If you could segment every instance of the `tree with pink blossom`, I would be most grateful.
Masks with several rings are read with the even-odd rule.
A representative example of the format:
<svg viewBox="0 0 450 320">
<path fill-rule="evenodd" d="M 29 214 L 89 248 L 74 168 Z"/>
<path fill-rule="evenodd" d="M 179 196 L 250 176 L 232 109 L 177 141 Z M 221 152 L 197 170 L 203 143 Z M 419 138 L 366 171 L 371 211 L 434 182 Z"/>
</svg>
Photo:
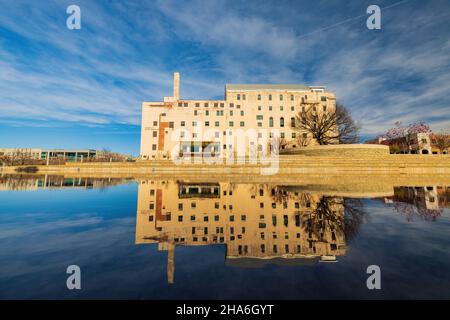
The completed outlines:
<svg viewBox="0 0 450 320">
<path fill-rule="evenodd" d="M 396 144 L 400 146 L 401 149 L 406 150 L 410 153 L 411 146 L 414 140 L 414 135 L 421 133 L 427 133 L 431 135 L 432 131 L 429 125 L 423 122 L 412 123 L 408 125 L 403 125 L 401 121 L 396 121 L 394 127 L 386 131 L 386 132 L 382 137 L 392 141 Z"/>
</svg>

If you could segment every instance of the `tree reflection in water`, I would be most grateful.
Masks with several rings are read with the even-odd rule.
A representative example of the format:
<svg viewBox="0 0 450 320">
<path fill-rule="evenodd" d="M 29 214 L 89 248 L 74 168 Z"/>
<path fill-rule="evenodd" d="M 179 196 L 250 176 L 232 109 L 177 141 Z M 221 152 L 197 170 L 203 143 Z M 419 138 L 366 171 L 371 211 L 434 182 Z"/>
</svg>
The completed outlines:
<svg viewBox="0 0 450 320">
<path fill-rule="evenodd" d="M 343 233 L 347 241 L 355 237 L 358 233 L 360 225 L 366 221 L 367 214 L 364 208 L 364 203 L 359 199 L 321 195 L 319 199 L 314 200 L 312 194 L 301 192 L 297 196 L 303 206 L 312 209 L 302 213 L 302 226 L 308 234 L 310 239 L 313 234 L 318 241 L 323 242 L 328 242 L 325 236 L 328 233 L 334 234 L 337 233 Z M 273 201 L 280 203 L 287 203 L 292 194 L 282 187 L 275 187 L 270 189 Z M 315 207 L 310 204 L 315 203 Z"/>
</svg>

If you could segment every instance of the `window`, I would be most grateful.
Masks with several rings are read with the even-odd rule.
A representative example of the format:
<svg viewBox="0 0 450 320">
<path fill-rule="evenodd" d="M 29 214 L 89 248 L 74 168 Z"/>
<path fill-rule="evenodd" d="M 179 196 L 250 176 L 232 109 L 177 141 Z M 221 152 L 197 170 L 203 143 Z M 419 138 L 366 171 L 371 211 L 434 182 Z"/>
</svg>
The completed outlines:
<svg viewBox="0 0 450 320">
<path fill-rule="evenodd" d="M 281 138 L 285 138 L 285 133 L 283 132 L 281 132 L 280 135 Z"/>
<path fill-rule="evenodd" d="M 205 113 L 206 116 L 209 116 L 209 110 L 206 110 Z"/>
<path fill-rule="evenodd" d="M 198 110 L 194 110 L 194 115 L 197 116 L 198 115 L 198 111 L 197 113 Z"/>
<path fill-rule="evenodd" d="M 263 120 L 263 115 L 257 115 L 256 118 L 256 120 Z"/>
<path fill-rule="evenodd" d="M 178 206 L 178 210 L 181 211 L 183 210 L 183 203 L 179 203 Z"/>
<path fill-rule="evenodd" d="M 280 119 L 280 127 L 284 127 L 284 119 L 282 116 Z"/>
<path fill-rule="evenodd" d="M 240 100 L 241 96 L 240 98 L 240 94 L 237 94 L 237 100 Z"/>
<path fill-rule="evenodd" d="M 258 106 L 258 111 L 261 111 L 262 109 L 262 107 L 260 106 Z"/>
<path fill-rule="evenodd" d="M 223 108 L 224 108 L 224 103 L 220 103 L 220 107 Z"/>
<path fill-rule="evenodd" d="M 209 121 L 205 121 L 205 126 L 208 127 L 209 127 Z"/>
<path fill-rule="evenodd" d="M 323 106 L 323 111 L 325 112 L 327 110 L 327 106 Z"/>
<path fill-rule="evenodd" d="M 293 117 L 291 117 L 291 127 L 294 128 L 295 128 L 295 118 Z"/>
<path fill-rule="evenodd" d="M 296 133 L 294 132 L 293 131 L 291 136 L 294 140 L 296 137 Z"/>
<path fill-rule="evenodd" d="M 272 106 L 269 106 L 269 111 L 272 111 Z"/>
<path fill-rule="evenodd" d="M 214 108 L 217 108 L 219 106 L 218 103 L 214 103 Z"/>
<path fill-rule="evenodd" d="M 185 121 L 181 121 L 180 126 L 183 127 L 185 126 Z"/>
<path fill-rule="evenodd" d="M 242 96 L 242 100 L 246 100 L 246 95 L 244 93 Z"/>
<path fill-rule="evenodd" d="M 208 107 L 209 105 L 206 101 L 204 104 L 204 107 Z"/>
<path fill-rule="evenodd" d="M 323 102 L 327 101 L 327 100 L 326 96 L 321 96 L 321 101 Z"/>
<path fill-rule="evenodd" d="M 269 101 L 273 100 L 272 99 L 272 95 L 270 93 L 269 95 L 268 98 L 269 96 Z"/>
<path fill-rule="evenodd" d="M 153 121 L 153 126 L 157 126 L 158 124 L 158 122 L 157 121 Z"/>
<path fill-rule="evenodd" d="M 262 123 L 260 122 L 257 123 L 258 127 L 262 127 Z"/>
<path fill-rule="evenodd" d="M 200 107 L 200 103 L 196 102 L 195 105 L 195 107 Z"/>
<path fill-rule="evenodd" d="M 192 124 L 192 126 L 195 126 L 193 127 L 197 126 L 197 122 L 195 121 L 193 121 Z"/>
<path fill-rule="evenodd" d="M 273 117 L 270 117 L 269 120 L 269 127 L 273 127 L 274 126 Z"/>
<path fill-rule="evenodd" d="M 294 106 L 291 106 L 291 111 L 294 111 L 295 110 Z"/>
<path fill-rule="evenodd" d="M 243 121 L 241 121 L 240 124 L 241 127 L 244 127 L 245 126 L 245 122 Z"/>
<path fill-rule="evenodd" d="M 151 210 L 155 209 L 154 208 L 154 203 L 150 203 L 149 208 Z"/>
<path fill-rule="evenodd" d="M 234 122 L 233 121 L 229 121 L 229 127 L 233 127 L 234 126 Z"/>
<path fill-rule="evenodd" d="M 156 144 L 152 144 L 152 149 L 154 152 L 157 148 L 157 145 Z"/>
<path fill-rule="evenodd" d="M 219 138 L 220 133 L 216 131 L 215 134 L 215 138 Z"/>
<path fill-rule="evenodd" d="M 188 103 L 186 101 L 184 104 L 184 107 L 188 107 Z"/>
<path fill-rule="evenodd" d="M 283 101 L 283 95 L 281 93 L 280 95 L 279 98 L 280 96 L 280 101 Z"/>
<path fill-rule="evenodd" d="M 153 131 L 153 137 L 157 137 L 157 131 Z"/>
<path fill-rule="evenodd" d="M 169 128 L 174 128 L 174 122 L 172 121 L 170 122 L 169 123 Z"/>
<path fill-rule="evenodd" d="M 241 117 L 242 116 L 244 116 L 244 111 L 242 109 L 240 112 Z"/>
<path fill-rule="evenodd" d="M 216 121 L 215 123 L 215 127 L 219 127 L 220 124 L 219 121 Z"/>
<path fill-rule="evenodd" d="M 293 101 L 294 101 L 294 95 L 291 94 L 290 96 L 290 100 Z"/>
<path fill-rule="evenodd" d="M 230 110 L 229 112 L 231 117 L 232 115 L 233 117 L 233 110 Z"/>
<path fill-rule="evenodd" d="M 182 105 L 182 102 L 179 102 L 178 105 L 178 107 L 182 107 L 183 103 Z"/>
<path fill-rule="evenodd" d="M 183 221 L 183 216 L 178 216 L 178 221 L 181 222 Z"/>
<path fill-rule="evenodd" d="M 280 111 L 283 111 L 284 110 L 283 106 L 280 106 Z"/>
<path fill-rule="evenodd" d="M 257 96 L 257 100 L 261 100 L 261 94 L 258 94 Z"/>
</svg>

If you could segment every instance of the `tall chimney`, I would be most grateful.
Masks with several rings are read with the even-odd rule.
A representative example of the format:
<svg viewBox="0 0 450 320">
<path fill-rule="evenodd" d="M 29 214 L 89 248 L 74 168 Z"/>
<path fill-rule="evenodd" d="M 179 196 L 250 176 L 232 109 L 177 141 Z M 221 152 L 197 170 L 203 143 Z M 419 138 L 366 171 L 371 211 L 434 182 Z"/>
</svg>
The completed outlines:
<svg viewBox="0 0 450 320">
<path fill-rule="evenodd" d="M 173 93 L 173 97 L 175 101 L 180 99 L 180 76 L 179 72 L 175 72 L 174 75 L 174 82 Z"/>
</svg>

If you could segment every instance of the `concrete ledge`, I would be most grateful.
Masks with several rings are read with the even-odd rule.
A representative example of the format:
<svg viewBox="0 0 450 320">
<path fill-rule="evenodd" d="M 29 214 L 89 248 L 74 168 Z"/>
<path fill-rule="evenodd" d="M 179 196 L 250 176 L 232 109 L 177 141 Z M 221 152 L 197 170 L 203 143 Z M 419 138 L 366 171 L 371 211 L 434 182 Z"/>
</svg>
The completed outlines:
<svg viewBox="0 0 450 320">
<path fill-rule="evenodd" d="M 317 156 L 327 156 L 331 157 L 336 156 L 362 156 L 367 157 L 372 156 L 389 155 L 389 147 L 382 145 L 358 144 L 349 144 L 343 145 L 329 145 L 313 146 L 302 148 L 293 148 L 279 151 L 281 155 L 294 155 Z"/>
</svg>

